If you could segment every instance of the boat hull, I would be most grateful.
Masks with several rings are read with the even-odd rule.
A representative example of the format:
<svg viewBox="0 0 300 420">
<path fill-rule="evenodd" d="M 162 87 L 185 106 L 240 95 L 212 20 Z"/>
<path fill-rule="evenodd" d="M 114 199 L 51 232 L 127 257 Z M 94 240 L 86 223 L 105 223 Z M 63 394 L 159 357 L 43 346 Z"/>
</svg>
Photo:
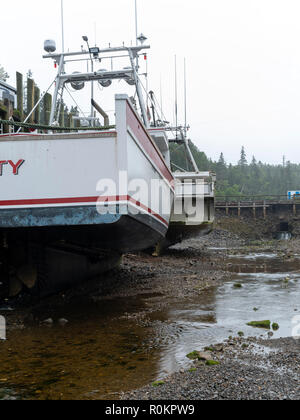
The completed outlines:
<svg viewBox="0 0 300 420">
<path fill-rule="evenodd" d="M 166 236 L 167 231 L 167 227 L 160 222 L 145 214 L 129 215 L 101 215 L 97 214 L 94 220 L 95 224 L 81 224 L 77 223 L 73 225 L 41 226 L 31 226 L 6 230 L 5 229 L 6 237 L 13 248 L 15 242 L 49 244 L 55 244 L 59 242 L 65 242 L 80 246 L 88 247 L 97 249 L 114 251 L 121 254 L 136 251 L 140 251 L 149 247 Z M 53 211 L 47 209 L 42 211 L 38 210 L 33 211 L 22 210 L 17 217 L 12 215 L 12 219 L 34 218 L 34 212 L 39 220 L 44 220 L 45 212 L 48 217 L 54 218 Z M 75 211 L 77 219 L 79 209 L 59 209 L 59 219 L 65 213 L 70 217 L 71 213 Z M 82 208 L 82 211 L 85 218 L 89 210 Z M 95 211 L 90 208 L 92 214 Z"/>
<path fill-rule="evenodd" d="M 5 161 L 0 162 L 0 235 L 15 236 L 15 231 L 28 230 L 35 240 L 70 240 L 74 243 L 90 244 L 99 248 L 117 250 L 121 252 L 136 251 L 152 245 L 158 239 L 163 239 L 168 229 L 174 196 L 173 177 L 164 159 L 133 108 L 127 96 L 116 95 L 116 130 L 104 132 L 68 134 L 5 136 L 0 137 L 0 146 L 1 156 L 7 157 Z M 168 198 L 166 206 L 160 206 L 159 200 L 152 200 L 153 186 L 159 185 L 161 195 Z"/>
<path fill-rule="evenodd" d="M 114 268 L 119 265 L 122 253 L 145 250 L 165 237 L 167 229 L 147 215 L 117 216 L 107 215 L 104 222 L 93 225 L 84 225 L 23 228 L 9 229 L 4 237 L 0 236 L 1 242 L 6 242 L 8 248 L 0 249 L 0 267 L 1 275 L 0 298 L 14 297 L 23 291 L 33 297 L 41 298 L 81 284 L 95 278 L 101 279 L 101 274 Z M 24 270 L 28 282 L 27 272 L 33 273 L 28 281 L 33 284 L 29 288 L 23 277 Z M 21 287 L 17 291 L 14 285 L 16 281 Z"/>
<path fill-rule="evenodd" d="M 168 229 L 174 198 L 173 177 L 163 156 L 133 108 L 127 96 L 116 95 L 116 129 L 105 132 L 50 134 L 0 136 L 0 178 L 0 268 L 3 272 L 4 286 L 14 283 L 14 290 L 19 290 L 24 273 L 37 272 L 36 287 L 40 295 L 48 294 L 82 281 L 113 267 L 119 260 L 121 254 L 145 249 L 164 239 Z M 73 253 L 74 249 L 82 251 Z M 21 273 L 18 279 L 16 273 Z"/>
</svg>

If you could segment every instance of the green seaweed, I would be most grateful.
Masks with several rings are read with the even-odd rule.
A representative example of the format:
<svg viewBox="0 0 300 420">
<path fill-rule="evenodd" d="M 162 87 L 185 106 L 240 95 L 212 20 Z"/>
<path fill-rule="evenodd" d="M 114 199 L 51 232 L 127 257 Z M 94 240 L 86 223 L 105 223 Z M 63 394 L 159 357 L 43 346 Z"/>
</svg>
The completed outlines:
<svg viewBox="0 0 300 420">
<path fill-rule="evenodd" d="M 212 360 L 207 360 L 206 363 L 207 366 L 215 366 L 220 365 L 220 362 Z"/>
<path fill-rule="evenodd" d="M 262 321 L 254 321 L 247 323 L 247 325 L 256 328 L 261 328 L 270 330 L 271 328 L 271 321 L 269 320 L 266 320 Z"/>
<path fill-rule="evenodd" d="M 157 381 L 151 384 L 153 385 L 151 386 L 155 387 L 159 387 L 164 385 L 166 383 L 163 381 Z"/>
<path fill-rule="evenodd" d="M 198 351 L 194 351 L 190 353 L 186 356 L 186 357 L 190 359 L 191 360 L 198 360 L 199 356 L 199 352 Z"/>
</svg>

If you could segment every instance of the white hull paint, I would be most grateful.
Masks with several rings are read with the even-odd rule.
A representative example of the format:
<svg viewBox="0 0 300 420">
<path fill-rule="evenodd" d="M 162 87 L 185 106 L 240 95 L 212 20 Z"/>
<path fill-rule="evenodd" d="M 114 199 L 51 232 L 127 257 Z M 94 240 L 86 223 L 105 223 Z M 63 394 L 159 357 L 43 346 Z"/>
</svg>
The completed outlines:
<svg viewBox="0 0 300 420">
<path fill-rule="evenodd" d="M 186 206 L 182 207 L 182 213 L 171 214 L 171 223 L 180 223 L 189 226 L 196 226 L 205 223 L 214 223 L 214 183 L 209 172 L 197 173 L 187 173 L 174 173 L 175 183 L 175 207 L 180 208 L 180 203 L 184 202 Z M 199 206 L 198 211 L 195 211 L 196 206 Z"/>
<path fill-rule="evenodd" d="M 166 238 L 161 245 L 165 248 L 171 246 L 184 240 L 203 236 L 209 234 L 213 229 L 215 219 L 214 190 L 215 176 L 210 173 L 174 173 L 175 183 L 175 190 L 174 209 L 171 216 L 169 227 Z"/>
</svg>

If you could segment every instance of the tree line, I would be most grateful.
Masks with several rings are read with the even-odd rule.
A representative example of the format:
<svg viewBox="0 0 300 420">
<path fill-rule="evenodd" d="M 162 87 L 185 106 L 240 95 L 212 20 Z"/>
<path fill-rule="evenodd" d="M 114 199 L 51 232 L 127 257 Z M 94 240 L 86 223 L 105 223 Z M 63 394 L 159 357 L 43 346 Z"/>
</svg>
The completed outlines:
<svg viewBox="0 0 300 420">
<path fill-rule="evenodd" d="M 216 193 L 219 198 L 226 197 L 261 196 L 286 195 L 288 191 L 300 190 L 300 164 L 296 164 L 286 161 L 284 157 L 281 164 L 273 165 L 257 161 L 254 156 L 248 161 L 246 150 L 242 147 L 239 161 L 235 164 L 227 163 L 224 154 L 221 153 L 219 159 L 215 161 L 207 157 L 205 153 L 200 151 L 191 141 L 190 146 L 197 164 L 201 171 L 211 171 L 216 173 L 217 179 Z M 174 170 L 181 168 L 185 170 L 192 170 L 186 158 L 185 150 L 183 145 L 177 145 L 173 144 L 171 147 L 171 158 Z"/>
</svg>

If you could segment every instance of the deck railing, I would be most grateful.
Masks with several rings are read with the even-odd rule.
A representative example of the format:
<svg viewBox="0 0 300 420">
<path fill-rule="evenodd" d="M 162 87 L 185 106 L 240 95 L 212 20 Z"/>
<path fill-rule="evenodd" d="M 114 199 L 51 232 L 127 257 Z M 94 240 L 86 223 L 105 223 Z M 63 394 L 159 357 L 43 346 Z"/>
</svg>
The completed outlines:
<svg viewBox="0 0 300 420">
<path fill-rule="evenodd" d="M 236 196 L 232 195 L 228 196 L 221 196 L 216 195 L 216 202 L 219 203 L 242 203 L 240 204 L 247 203 L 254 203 L 260 204 L 258 203 L 274 204 L 278 204 L 282 202 L 295 202 L 295 201 L 300 203 L 300 196 L 295 196 L 290 199 L 287 193 L 286 195 L 254 195 Z"/>
<path fill-rule="evenodd" d="M 242 210 L 246 210 L 248 209 L 252 210 L 255 219 L 257 215 L 257 211 L 262 211 L 263 217 L 266 218 L 267 217 L 268 209 L 275 206 L 282 205 L 286 206 L 287 209 L 292 209 L 293 216 L 296 216 L 299 208 L 298 205 L 300 205 L 300 196 L 295 196 L 291 198 L 287 195 L 270 195 L 266 196 L 260 195 L 255 195 L 251 196 L 231 196 L 223 197 L 217 196 L 215 202 L 215 209 L 226 210 L 226 215 L 230 215 L 230 211 L 236 212 L 240 218 Z"/>
</svg>

